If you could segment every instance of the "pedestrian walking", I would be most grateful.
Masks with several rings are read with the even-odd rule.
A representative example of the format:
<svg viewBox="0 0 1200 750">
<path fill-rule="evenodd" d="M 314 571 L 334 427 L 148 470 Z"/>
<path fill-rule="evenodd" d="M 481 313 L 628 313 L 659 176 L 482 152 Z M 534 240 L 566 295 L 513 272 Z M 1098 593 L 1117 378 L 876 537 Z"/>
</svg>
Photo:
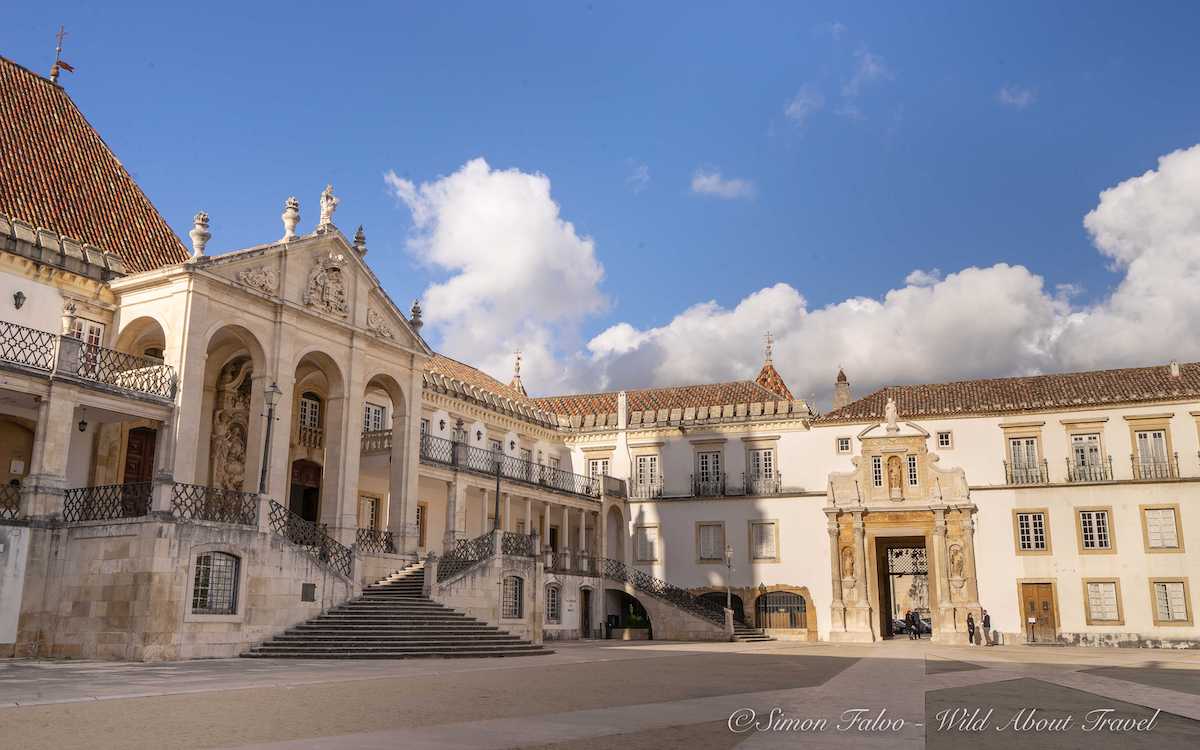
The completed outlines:
<svg viewBox="0 0 1200 750">
<path fill-rule="evenodd" d="M 990 615 L 986 609 L 983 609 L 981 619 L 985 644 L 985 646 L 991 646 L 995 645 L 992 635 Z"/>
<path fill-rule="evenodd" d="M 972 613 L 968 613 L 966 623 L 968 634 L 969 642 L 972 646 L 976 644 L 975 638 L 976 624 Z"/>
<path fill-rule="evenodd" d="M 920 627 L 920 617 L 918 612 L 914 610 L 909 610 L 907 617 L 908 619 L 910 634 L 910 639 L 920 640 L 921 636 Z"/>
</svg>

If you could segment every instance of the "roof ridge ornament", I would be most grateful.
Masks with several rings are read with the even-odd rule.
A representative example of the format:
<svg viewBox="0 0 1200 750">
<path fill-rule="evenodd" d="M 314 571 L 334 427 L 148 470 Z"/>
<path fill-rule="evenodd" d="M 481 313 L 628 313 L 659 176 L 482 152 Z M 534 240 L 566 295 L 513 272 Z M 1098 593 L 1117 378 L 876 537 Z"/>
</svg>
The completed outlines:
<svg viewBox="0 0 1200 750">
<path fill-rule="evenodd" d="M 355 233 L 352 245 L 360 257 L 365 257 L 367 250 L 365 234 L 363 226 L 360 224 Z"/>
<path fill-rule="evenodd" d="M 422 314 L 422 310 L 419 299 L 414 299 L 411 310 L 410 325 L 418 335 L 423 325 Z"/>
<path fill-rule="evenodd" d="M 326 188 L 322 192 L 320 198 L 320 215 L 317 230 L 321 232 L 325 231 L 328 227 L 333 226 L 332 219 L 335 212 L 340 201 L 333 193 L 333 189 L 331 184 L 327 184 Z"/>
<path fill-rule="evenodd" d="M 209 229 L 209 217 L 206 212 L 201 211 L 194 215 L 194 224 L 189 233 L 193 247 L 193 258 L 196 259 L 203 257 L 205 253 L 205 248 L 212 235 Z"/>
<path fill-rule="evenodd" d="M 284 225 L 285 233 L 281 240 L 285 242 L 293 240 L 297 237 L 296 228 L 300 220 L 300 205 L 298 199 L 294 196 L 290 196 L 285 202 L 285 207 L 281 215 L 281 219 Z"/>
</svg>

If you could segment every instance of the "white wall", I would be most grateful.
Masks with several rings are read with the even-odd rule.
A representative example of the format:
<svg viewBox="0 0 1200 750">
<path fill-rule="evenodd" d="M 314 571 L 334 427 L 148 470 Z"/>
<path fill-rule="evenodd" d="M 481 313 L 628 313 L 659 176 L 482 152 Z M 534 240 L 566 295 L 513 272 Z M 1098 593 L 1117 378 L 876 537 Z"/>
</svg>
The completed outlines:
<svg viewBox="0 0 1200 750">
<path fill-rule="evenodd" d="M 53 333 L 61 333 L 63 309 L 64 302 L 61 294 L 56 288 L 4 271 L 0 271 L 0 320 L 14 323 L 24 326 Z M 19 310 L 14 307 L 13 294 L 18 291 L 23 292 L 27 298 Z"/>
</svg>

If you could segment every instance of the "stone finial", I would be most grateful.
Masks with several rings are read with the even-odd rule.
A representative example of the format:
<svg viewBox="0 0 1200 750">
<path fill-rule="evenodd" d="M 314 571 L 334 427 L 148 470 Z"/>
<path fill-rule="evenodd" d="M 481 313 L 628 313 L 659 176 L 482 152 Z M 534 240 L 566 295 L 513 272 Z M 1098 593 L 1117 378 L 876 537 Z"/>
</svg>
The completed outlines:
<svg viewBox="0 0 1200 750">
<path fill-rule="evenodd" d="M 362 225 L 359 225 L 353 239 L 353 247 L 360 256 L 365 256 L 367 252 L 365 233 Z"/>
<path fill-rule="evenodd" d="M 295 196 L 291 196 L 286 200 L 284 209 L 281 215 L 281 219 L 284 225 L 285 233 L 282 239 L 284 241 L 289 241 L 297 237 L 296 228 L 300 220 L 299 201 Z"/>
<path fill-rule="evenodd" d="M 330 183 L 321 194 L 320 199 L 320 214 L 318 230 L 332 225 L 332 219 L 340 200 L 334 196 L 332 186 Z"/>
<path fill-rule="evenodd" d="M 209 215 L 205 212 L 201 211 L 196 214 L 194 218 L 194 226 L 188 234 L 192 241 L 194 257 L 198 258 L 204 256 L 206 244 L 212 236 L 209 230 Z"/>
<path fill-rule="evenodd" d="M 77 307 L 74 301 L 68 300 L 63 307 L 63 316 L 62 323 L 64 335 L 69 336 L 73 333 L 74 325 L 77 315 Z"/>
<path fill-rule="evenodd" d="M 422 315 L 422 309 L 418 300 L 414 300 L 411 310 L 410 324 L 415 331 L 419 333 L 422 326 L 423 326 Z"/>
</svg>

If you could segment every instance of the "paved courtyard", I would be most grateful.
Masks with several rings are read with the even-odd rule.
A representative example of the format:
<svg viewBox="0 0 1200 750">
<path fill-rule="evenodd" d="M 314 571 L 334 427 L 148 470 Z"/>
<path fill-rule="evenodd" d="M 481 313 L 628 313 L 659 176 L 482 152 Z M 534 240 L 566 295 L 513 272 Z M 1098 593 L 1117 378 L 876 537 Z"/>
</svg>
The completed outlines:
<svg viewBox="0 0 1200 750">
<path fill-rule="evenodd" d="M 1022 647 L 969 648 L 900 641 L 862 646 L 773 643 L 756 644 L 590 643 L 558 645 L 554 655 L 513 659 L 380 662 L 229 660 L 160 664 L 18 660 L 0 661 L 0 747 L 70 749 L 254 748 L 258 750 L 476 748 L 692 748 L 775 747 L 1096 748 L 1119 747 L 1193 748 L 1200 745 L 1200 656 L 1196 652 Z"/>
</svg>

